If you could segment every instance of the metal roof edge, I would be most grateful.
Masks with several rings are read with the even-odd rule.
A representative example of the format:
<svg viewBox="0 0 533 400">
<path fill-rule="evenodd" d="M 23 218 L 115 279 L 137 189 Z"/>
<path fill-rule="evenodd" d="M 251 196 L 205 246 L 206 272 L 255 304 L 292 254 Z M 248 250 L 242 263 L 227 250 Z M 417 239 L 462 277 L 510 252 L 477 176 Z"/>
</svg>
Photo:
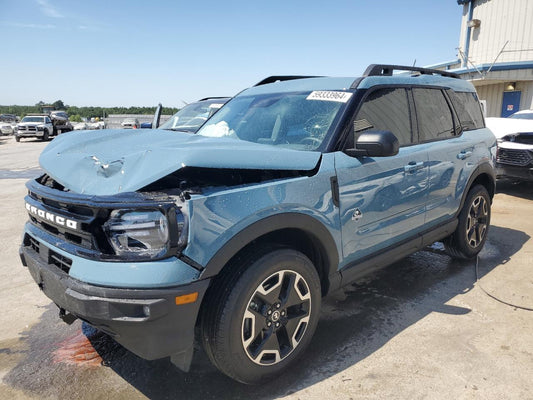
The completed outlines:
<svg viewBox="0 0 533 400">
<path fill-rule="evenodd" d="M 493 64 L 487 63 L 474 66 L 476 67 L 454 69 L 448 71 L 458 74 L 477 73 L 475 72 L 488 71 L 490 68 L 490 71 L 503 71 L 510 70 L 529 69 L 533 69 L 533 61 L 522 61 L 518 62 L 511 62 L 497 63 Z"/>
</svg>

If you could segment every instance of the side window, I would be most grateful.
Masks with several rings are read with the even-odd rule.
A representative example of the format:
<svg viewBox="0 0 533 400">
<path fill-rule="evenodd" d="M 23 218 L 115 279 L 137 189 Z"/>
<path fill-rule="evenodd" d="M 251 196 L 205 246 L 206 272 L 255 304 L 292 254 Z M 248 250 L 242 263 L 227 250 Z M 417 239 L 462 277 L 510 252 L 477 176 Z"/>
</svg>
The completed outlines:
<svg viewBox="0 0 533 400">
<path fill-rule="evenodd" d="M 368 129 L 387 130 L 392 132 L 399 140 L 400 146 L 412 144 L 412 133 L 407 93 L 406 89 L 400 88 L 388 88 L 386 89 L 379 89 L 371 93 L 365 98 L 364 102 L 355 119 L 355 128 L 357 132 L 362 132 Z"/>
<path fill-rule="evenodd" d="M 462 127 L 465 131 L 485 128 L 481 107 L 476 94 L 472 92 L 456 92 L 449 90 L 448 92 L 452 101 L 455 110 L 459 118 Z"/>
<path fill-rule="evenodd" d="M 413 94 L 415 103 L 419 132 L 419 138 L 420 142 L 444 139 L 455 136 L 453 119 L 450 107 L 444 96 L 444 93 L 439 89 L 435 89 L 413 88 Z"/>
<path fill-rule="evenodd" d="M 51 122 L 50 118 L 46 117 L 45 118 L 45 123 L 47 124 L 51 123 Z"/>
</svg>

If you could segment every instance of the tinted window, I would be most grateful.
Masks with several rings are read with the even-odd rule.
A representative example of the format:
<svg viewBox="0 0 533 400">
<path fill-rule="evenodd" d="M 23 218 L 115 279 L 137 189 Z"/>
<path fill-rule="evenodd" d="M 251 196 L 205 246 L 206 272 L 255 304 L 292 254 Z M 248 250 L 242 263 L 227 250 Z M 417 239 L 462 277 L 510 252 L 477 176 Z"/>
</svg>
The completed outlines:
<svg viewBox="0 0 533 400">
<path fill-rule="evenodd" d="M 471 92 L 454 92 L 450 90 L 449 92 L 453 104 L 461 123 L 462 127 L 464 131 L 484 128 L 484 121 L 480 105 L 476 94 Z"/>
<path fill-rule="evenodd" d="M 419 132 L 419 139 L 421 142 L 448 138 L 454 136 L 454 125 L 451 111 L 442 91 L 438 89 L 430 89 L 414 88 L 413 93 L 415 102 L 417 117 Z"/>
<path fill-rule="evenodd" d="M 356 117 L 355 124 L 356 131 L 361 132 L 369 129 L 386 130 L 390 131 L 398 138 L 400 145 L 412 144 L 412 134 L 409 109 L 407 94 L 406 90 L 401 88 L 389 89 L 378 89 L 365 98 L 364 102 Z"/>
</svg>

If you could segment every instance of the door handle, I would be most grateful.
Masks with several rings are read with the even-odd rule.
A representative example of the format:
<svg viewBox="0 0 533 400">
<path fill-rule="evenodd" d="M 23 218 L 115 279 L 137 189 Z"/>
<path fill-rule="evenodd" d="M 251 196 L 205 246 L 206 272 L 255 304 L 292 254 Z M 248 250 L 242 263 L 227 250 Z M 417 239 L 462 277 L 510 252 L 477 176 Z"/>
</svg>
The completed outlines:
<svg viewBox="0 0 533 400">
<path fill-rule="evenodd" d="M 404 172 L 407 173 L 413 173 L 423 168 L 424 166 L 424 162 L 416 162 L 412 161 L 408 163 L 410 164 L 405 165 L 404 168 Z"/>
<path fill-rule="evenodd" d="M 464 150 L 457 154 L 457 158 L 463 160 L 471 156 L 472 155 L 472 151 L 466 151 Z"/>
</svg>

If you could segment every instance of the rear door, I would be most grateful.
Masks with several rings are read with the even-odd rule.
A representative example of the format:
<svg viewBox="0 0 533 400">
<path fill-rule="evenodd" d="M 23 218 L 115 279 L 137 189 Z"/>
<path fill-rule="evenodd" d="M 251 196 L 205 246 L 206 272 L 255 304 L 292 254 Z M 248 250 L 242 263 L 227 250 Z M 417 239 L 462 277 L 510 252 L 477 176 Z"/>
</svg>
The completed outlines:
<svg viewBox="0 0 533 400">
<path fill-rule="evenodd" d="M 447 222 L 455 215 L 460 205 L 461 198 L 474 165 L 471 158 L 475 151 L 475 142 L 468 140 L 468 135 L 462 135 L 463 131 L 475 129 L 483 120 L 477 99 L 473 93 L 455 93 L 449 89 L 447 96 L 444 90 L 437 88 L 413 88 L 413 96 L 416 110 L 419 139 L 422 147 L 426 148 L 428 155 L 429 177 L 428 194 L 425 223 L 428 228 Z M 465 122 L 464 128 L 460 124 L 451 103 L 452 99 Z M 477 106 L 477 115 L 467 115 L 466 104 Z"/>
</svg>

